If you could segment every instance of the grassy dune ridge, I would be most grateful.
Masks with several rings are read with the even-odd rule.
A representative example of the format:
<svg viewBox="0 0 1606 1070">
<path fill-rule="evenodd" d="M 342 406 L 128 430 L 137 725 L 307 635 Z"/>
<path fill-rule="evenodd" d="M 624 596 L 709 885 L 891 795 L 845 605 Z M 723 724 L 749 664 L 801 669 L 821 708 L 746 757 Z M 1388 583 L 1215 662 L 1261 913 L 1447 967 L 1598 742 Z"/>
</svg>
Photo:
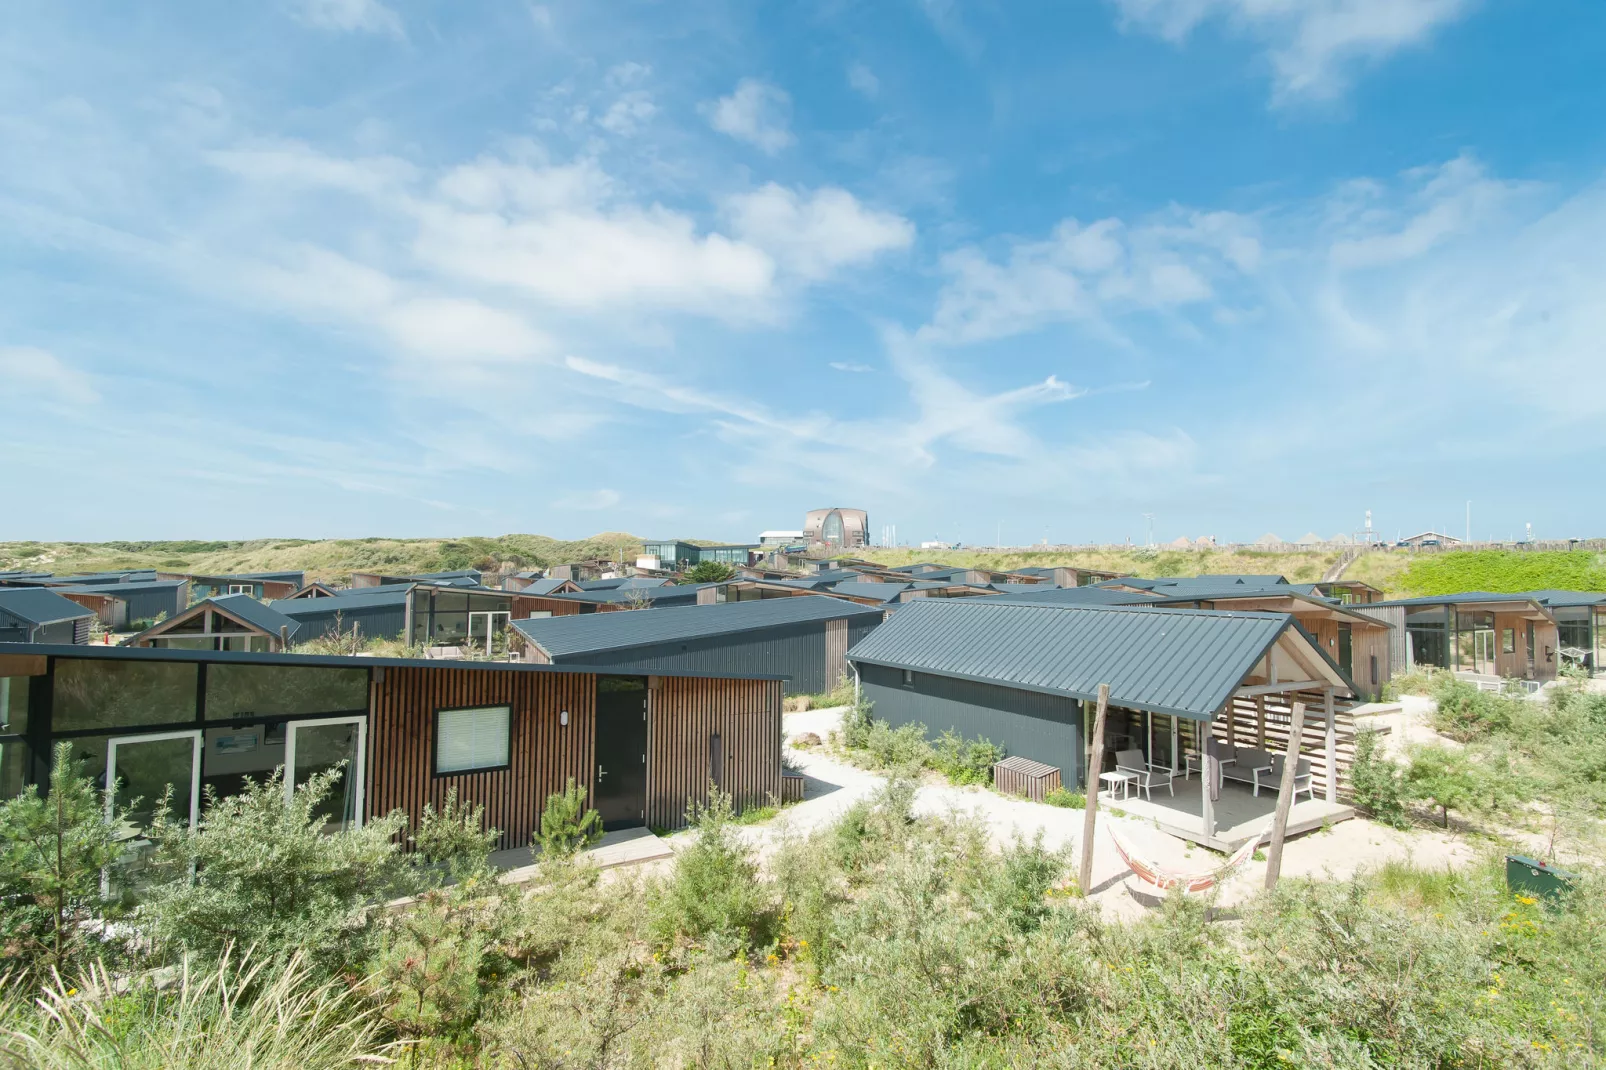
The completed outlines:
<svg viewBox="0 0 1606 1070">
<path fill-rule="evenodd" d="M 319 540 L 289 539 L 80 543 L 0 542 L 0 569 L 35 569 L 67 573 L 138 567 L 200 572 L 246 572 L 301 569 L 314 579 L 339 580 L 355 569 L 409 573 L 475 567 L 495 570 L 505 563 L 527 569 L 586 558 L 633 559 L 643 547 L 639 536 L 611 531 L 572 542 L 531 534 L 413 539 L 374 538 Z M 927 561 L 948 565 L 999 568 L 1070 565 L 1155 577 L 1220 573 L 1279 574 L 1294 582 L 1314 582 L 1339 559 L 1340 551 L 1271 552 L 1240 548 L 1183 550 L 1118 547 L 1071 549 L 1048 547 L 944 550 L 867 548 L 854 555 L 892 566 Z M 1344 576 L 1372 584 L 1394 597 L 1474 590 L 1501 592 L 1547 588 L 1606 591 L 1606 555 L 1585 551 L 1529 552 L 1490 550 L 1422 553 L 1396 550 L 1366 553 L 1349 566 Z"/>
</svg>

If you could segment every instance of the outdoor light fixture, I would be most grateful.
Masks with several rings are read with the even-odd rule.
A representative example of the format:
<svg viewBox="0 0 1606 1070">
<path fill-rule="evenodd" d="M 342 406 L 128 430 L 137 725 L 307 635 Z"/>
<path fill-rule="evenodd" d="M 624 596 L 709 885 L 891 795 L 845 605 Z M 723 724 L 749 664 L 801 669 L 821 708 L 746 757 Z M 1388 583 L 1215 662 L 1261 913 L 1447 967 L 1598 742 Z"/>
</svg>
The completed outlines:
<svg viewBox="0 0 1606 1070">
<path fill-rule="evenodd" d="M 569 722 L 569 714 L 567 710 L 560 711 L 560 725 L 566 727 Z"/>
</svg>

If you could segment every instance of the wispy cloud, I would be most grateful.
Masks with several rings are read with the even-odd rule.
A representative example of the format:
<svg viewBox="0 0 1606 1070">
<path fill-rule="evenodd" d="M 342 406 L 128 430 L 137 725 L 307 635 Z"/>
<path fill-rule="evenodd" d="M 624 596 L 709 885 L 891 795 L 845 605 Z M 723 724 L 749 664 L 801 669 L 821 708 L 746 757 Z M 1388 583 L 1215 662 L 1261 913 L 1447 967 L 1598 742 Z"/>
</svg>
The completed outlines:
<svg viewBox="0 0 1606 1070">
<path fill-rule="evenodd" d="M 740 81 L 732 94 L 706 105 L 704 109 L 710 124 L 714 129 L 735 139 L 752 145 L 768 155 L 775 155 L 795 142 L 795 138 L 790 128 L 791 101 L 789 95 L 779 88 L 756 79 L 746 78 Z"/>
<path fill-rule="evenodd" d="M 1276 98 L 1329 98 L 1342 93 L 1357 66 L 1426 42 L 1432 35 L 1470 10 L 1472 0 L 1113 0 L 1127 26 L 1156 34 L 1180 44 L 1196 26 L 1210 19 L 1222 19 L 1232 28 L 1265 42 L 1275 75 Z"/>
<path fill-rule="evenodd" d="M 100 400 L 100 395 L 91 377 L 82 371 L 67 364 L 49 350 L 31 346 L 0 346 L 0 380 L 6 383 L 15 403 L 23 403 L 29 400 L 56 403 L 92 404 Z"/>
<path fill-rule="evenodd" d="M 292 0 L 291 7 L 297 18 L 309 25 L 324 29 L 349 32 L 355 31 L 386 34 L 400 38 L 404 36 L 403 25 L 398 15 L 378 0 Z"/>
<path fill-rule="evenodd" d="M 829 367 L 842 372 L 860 374 L 873 372 L 874 368 L 865 364 L 853 362 L 834 361 L 829 363 Z"/>
<path fill-rule="evenodd" d="M 868 99 L 874 99 L 879 95 L 880 87 L 880 81 L 873 71 L 864 62 L 855 62 L 849 65 L 846 75 L 848 86 Z"/>
</svg>

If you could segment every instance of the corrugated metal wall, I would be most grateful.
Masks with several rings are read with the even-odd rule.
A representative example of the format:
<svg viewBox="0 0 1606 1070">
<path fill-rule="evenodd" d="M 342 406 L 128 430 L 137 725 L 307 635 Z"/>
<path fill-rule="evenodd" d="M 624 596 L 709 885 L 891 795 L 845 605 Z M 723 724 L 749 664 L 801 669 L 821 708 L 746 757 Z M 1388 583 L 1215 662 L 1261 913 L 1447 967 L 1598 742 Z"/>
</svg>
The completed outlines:
<svg viewBox="0 0 1606 1070">
<path fill-rule="evenodd" d="M 924 723 L 932 739 L 950 728 L 967 737 L 984 737 L 1003 747 L 1007 754 L 1018 755 L 1059 768 L 1066 785 L 1081 783 L 1084 750 L 1081 705 L 1070 698 L 915 672 L 912 688 L 903 687 L 901 670 L 863 664 L 860 668 L 865 697 L 873 703 L 872 716 L 896 726 L 914 722 Z"/>
<path fill-rule="evenodd" d="M 301 612 L 299 608 L 293 619 L 301 622 L 301 627 L 294 637 L 296 642 L 305 642 L 335 630 L 337 612 L 341 631 L 349 633 L 354 623 L 359 625 L 359 636 L 373 638 L 401 638 L 406 629 L 406 610 L 404 604 L 354 608 L 341 607 L 341 598 L 308 599 L 305 604 L 316 608 L 317 612 Z"/>
<path fill-rule="evenodd" d="M 836 681 L 827 679 L 827 648 L 823 621 L 794 625 L 609 652 L 564 656 L 552 663 L 565 666 L 596 666 L 623 673 L 689 672 L 782 675 L 790 678 L 784 682 L 785 694 L 815 694 L 828 690 Z M 850 645 L 856 638 L 850 633 Z"/>
</svg>

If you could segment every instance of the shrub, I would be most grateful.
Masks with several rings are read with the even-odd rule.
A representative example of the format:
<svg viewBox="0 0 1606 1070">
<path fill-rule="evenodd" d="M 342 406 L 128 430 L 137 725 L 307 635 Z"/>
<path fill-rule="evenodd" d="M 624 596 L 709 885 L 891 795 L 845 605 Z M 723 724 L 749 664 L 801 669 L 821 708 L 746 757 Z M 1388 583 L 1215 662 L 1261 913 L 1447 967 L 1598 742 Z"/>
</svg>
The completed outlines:
<svg viewBox="0 0 1606 1070">
<path fill-rule="evenodd" d="M 991 781 L 994 765 L 1005 756 L 1002 749 L 984 738 L 969 740 L 951 729 L 942 733 L 932 748 L 931 765 L 957 785 L 985 784 Z"/>
<path fill-rule="evenodd" d="M 146 933 L 162 947 L 179 948 L 219 962 L 230 947 L 288 952 L 303 948 L 311 959 L 333 967 L 362 960 L 373 928 L 372 903 L 416 890 L 416 870 L 395 842 L 406 822 L 401 812 L 370 820 L 359 829 L 327 832 L 322 805 L 342 772 L 337 768 L 310 777 L 286 802 L 280 771 L 260 782 L 248 779 L 241 794 L 221 799 L 207 789 L 203 824 L 190 829 L 186 815 L 174 816 L 165 803 L 157 811 L 150 836 L 157 845 L 151 872 L 157 877 L 136 914 Z"/>
<path fill-rule="evenodd" d="M 1064 808 L 1079 809 L 1086 809 L 1086 797 L 1083 793 L 1061 787 L 1057 787 L 1049 790 L 1045 795 L 1045 802 L 1050 805 Z"/>
<path fill-rule="evenodd" d="M 1357 732 L 1354 757 L 1349 776 L 1354 801 L 1374 819 L 1391 827 L 1405 829 L 1410 823 L 1405 807 L 1406 788 L 1399 766 L 1380 753 L 1379 742 L 1382 734 L 1373 729 Z"/>
<path fill-rule="evenodd" d="M 693 583 L 713 583 L 722 582 L 732 579 L 736 574 L 735 568 L 727 563 L 709 560 L 700 562 L 684 573 L 684 580 Z"/>
<path fill-rule="evenodd" d="M 761 943 L 770 923 L 767 895 L 757 881 L 757 864 L 752 851 L 737 835 L 730 796 L 711 784 L 709 805 L 688 807 L 687 817 L 696 832 L 692 844 L 677 854 L 672 876 L 653 890 L 651 909 L 651 932 L 659 946 L 670 946 L 680 939 L 700 941 L 718 933 L 749 946 Z"/>
<path fill-rule="evenodd" d="M 449 874 L 458 879 L 484 871 L 489 865 L 489 856 L 501 834 L 499 829 L 485 827 L 483 806 L 459 803 L 457 788 L 449 789 L 442 808 L 437 812 L 431 803 L 426 803 L 412 840 L 422 861 L 442 867 Z"/>
<path fill-rule="evenodd" d="M 541 857 L 569 857 L 601 838 L 603 833 L 600 813 L 586 806 L 586 789 L 569 777 L 564 791 L 550 795 L 543 810 L 538 841 Z"/>
<path fill-rule="evenodd" d="M 101 872 L 119 856 L 117 815 L 108 815 L 104 797 L 81 772 L 83 764 L 73 759 L 71 743 L 63 742 L 56 746 L 48 793 L 42 800 L 32 789 L 0 804 L 0 947 L 13 969 L 68 972 L 107 951 L 95 922 L 109 907 L 101 898 Z"/>
<path fill-rule="evenodd" d="M 1514 722 L 1520 718 L 1526 700 L 1499 693 L 1481 690 L 1471 682 L 1442 673 L 1435 682 L 1433 694 L 1437 704 L 1433 719 L 1434 728 L 1441 733 L 1459 741 L 1465 742 L 1510 730 Z"/>
</svg>

